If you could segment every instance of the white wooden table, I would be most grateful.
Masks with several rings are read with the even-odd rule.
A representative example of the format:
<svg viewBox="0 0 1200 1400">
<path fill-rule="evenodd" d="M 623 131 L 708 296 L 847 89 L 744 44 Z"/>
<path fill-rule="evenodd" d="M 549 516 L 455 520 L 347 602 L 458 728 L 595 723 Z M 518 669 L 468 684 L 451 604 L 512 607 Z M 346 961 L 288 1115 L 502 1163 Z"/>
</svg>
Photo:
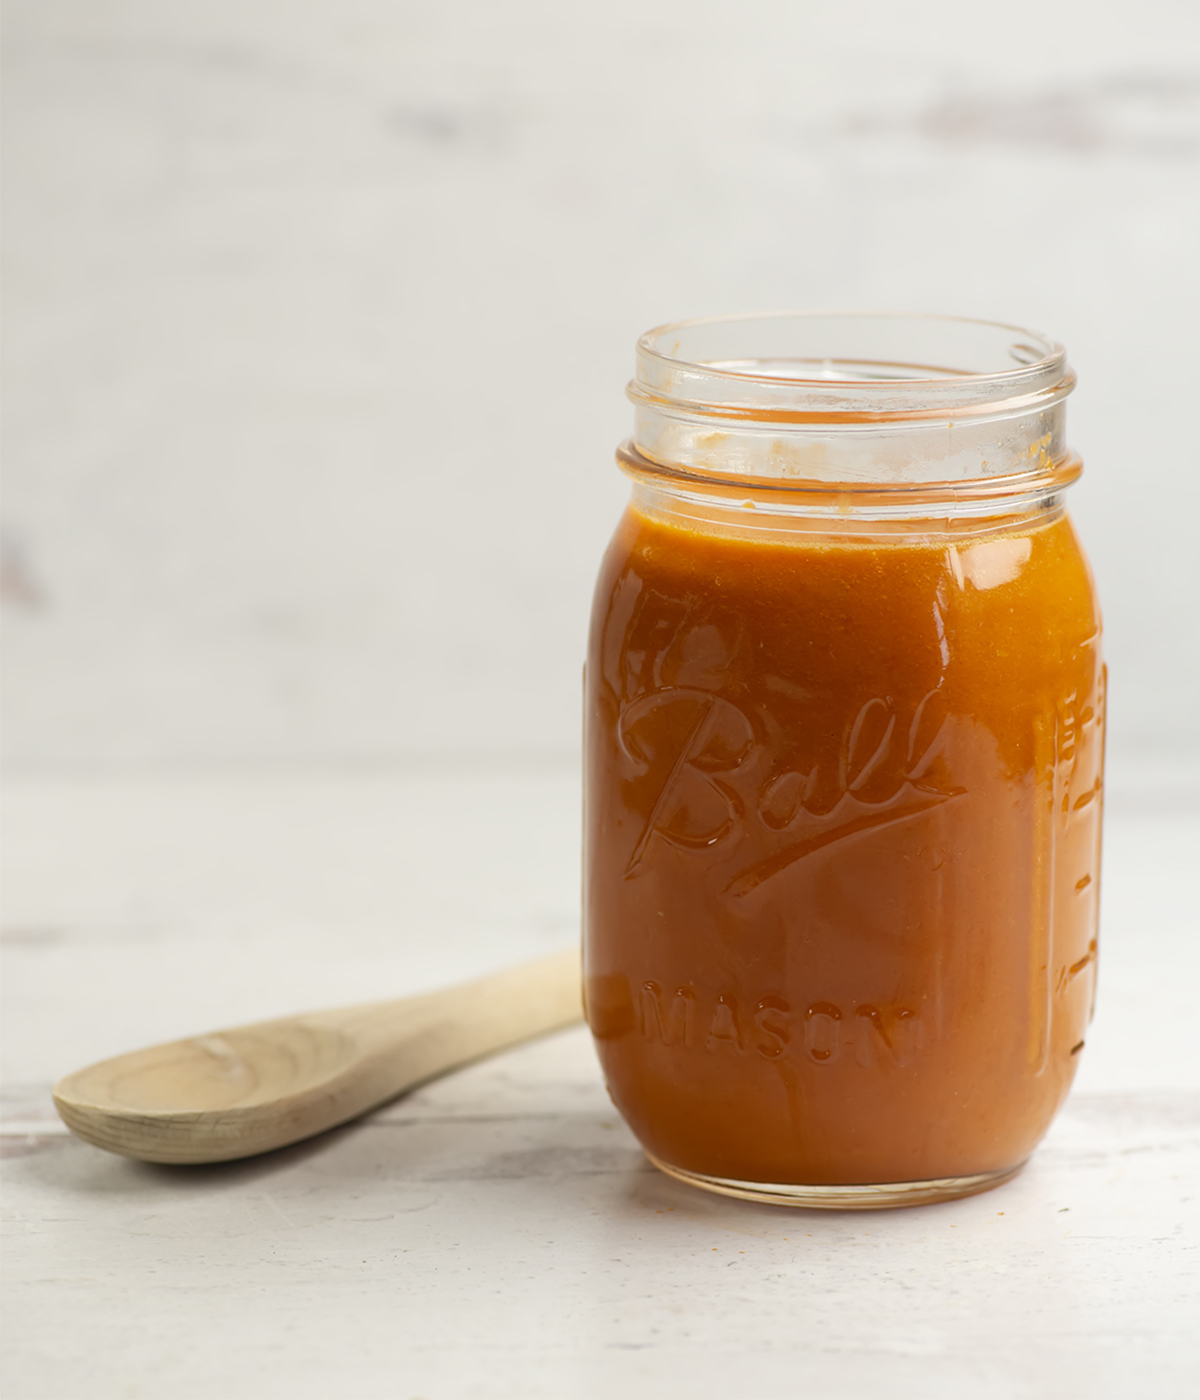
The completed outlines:
<svg viewBox="0 0 1200 1400">
<path fill-rule="evenodd" d="M 567 1032 L 462 1072 L 394 1104 L 364 1123 L 268 1158 L 222 1168 L 169 1170 L 114 1159 L 69 1138 L 54 1119 L 47 1086 L 70 1067 L 147 1042 L 301 1007 L 404 993 L 547 951 L 576 936 L 578 784 L 568 774 L 502 770 L 381 775 L 31 780 L 9 785 L 6 841 L 4 1173 L 5 1399 L 237 1397 L 826 1397 L 1183 1397 L 1200 1393 L 1196 1200 L 1200 1192 L 1200 1065 L 1194 1034 L 1200 951 L 1193 892 L 1200 813 L 1186 795 L 1116 794 L 1108 827 L 1100 1007 L 1073 1098 L 1025 1173 L 1005 1189 L 948 1205 L 872 1214 L 783 1211 L 694 1193 L 651 1170 L 607 1099 L 584 1031 Z"/>
</svg>

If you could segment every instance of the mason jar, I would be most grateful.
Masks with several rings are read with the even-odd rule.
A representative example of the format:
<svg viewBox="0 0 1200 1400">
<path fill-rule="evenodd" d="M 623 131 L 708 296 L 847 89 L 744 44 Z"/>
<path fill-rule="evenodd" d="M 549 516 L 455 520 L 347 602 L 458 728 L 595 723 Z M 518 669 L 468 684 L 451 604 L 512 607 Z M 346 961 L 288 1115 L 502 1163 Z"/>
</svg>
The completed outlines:
<svg viewBox="0 0 1200 1400">
<path fill-rule="evenodd" d="M 1064 1100 L 1078 1065 L 1095 996 L 1105 680 L 1093 579 L 1063 501 L 1082 464 L 1064 443 L 1065 402 L 1076 381 L 1059 343 L 1011 325 L 928 316 L 781 315 L 685 322 L 652 330 L 637 343 L 633 435 L 617 454 L 633 493 L 599 570 L 586 666 L 584 920 L 585 1008 L 611 1096 L 656 1166 L 696 1186 L 765 1202 L 842 1208 L 901 1205 L 964 1196 L 1002 1183 L 1021 1168 Z"/>
</svg>

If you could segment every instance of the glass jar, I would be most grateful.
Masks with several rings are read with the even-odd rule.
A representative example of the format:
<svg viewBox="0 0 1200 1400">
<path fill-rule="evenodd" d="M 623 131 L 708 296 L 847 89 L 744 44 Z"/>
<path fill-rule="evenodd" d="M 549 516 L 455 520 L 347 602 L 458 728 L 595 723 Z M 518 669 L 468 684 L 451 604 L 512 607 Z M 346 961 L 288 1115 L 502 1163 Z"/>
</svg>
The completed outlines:
<svg viewBox="0 0 1200 1400">
<path fill-rule="evenodd" d="M 998 1184 L 1018 1172 L 1064 1100 L 1079 1062 L 1095 988 L 1105 674 L 1092 576 L 1062 502 L 1082 463 L 1064 445 L 1065 400 L 1075 382 L 1060 344 L 1016 327 L 938 317 L 785 315 L 681 323 L 647 333 L 637 345 L 634 436 L 617 453 L 633 494 L 599 571 L 585 676 L 585 1007 L 612 1098 L 656 1165 L 691 1184 L 760 1201 L 839 1208 L 900 1205 L 963 1196 Z"/>
</svg>

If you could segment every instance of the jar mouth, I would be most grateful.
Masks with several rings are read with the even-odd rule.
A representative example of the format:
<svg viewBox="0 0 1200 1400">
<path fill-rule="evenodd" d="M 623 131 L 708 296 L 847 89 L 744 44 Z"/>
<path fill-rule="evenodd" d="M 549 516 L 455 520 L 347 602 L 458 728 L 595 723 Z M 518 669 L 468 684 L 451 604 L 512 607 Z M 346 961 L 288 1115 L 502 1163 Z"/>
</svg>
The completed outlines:
<svg viewBox="0 0 1200 1400">
<path fill-rule="evenodd" d="M 931 418 L 993 416 L 1047 407 L 1065 398 L 1076 384 L 1062 345 L 1042 333 L 1004 323 L 928 314 L 851 312 L 792 312 L 687 320 L 659 326 L 638 338 L 636 374 L 629 387 L 629 398 L 675 415 L 781 424 L 913 422 Z"/>
<path fill-rule="evenodd" d="M 650 330 L 637 341 L 635 378 L 627 390 L 636 411 L 630 450 L 646 467 L 697 481 L 737 480 L 796 490 L 941 487 L 950 492 L 966 483 L 1016 483 L 1023 495 L 1056 479 L 1069 454 L 1065 442 L 1065 400 L 1076 383 L 1062 345 L 1043 334 L 1003 323 L 937 315 L 811 312 L 738 316 L 678 322 Z"/>
</svg>

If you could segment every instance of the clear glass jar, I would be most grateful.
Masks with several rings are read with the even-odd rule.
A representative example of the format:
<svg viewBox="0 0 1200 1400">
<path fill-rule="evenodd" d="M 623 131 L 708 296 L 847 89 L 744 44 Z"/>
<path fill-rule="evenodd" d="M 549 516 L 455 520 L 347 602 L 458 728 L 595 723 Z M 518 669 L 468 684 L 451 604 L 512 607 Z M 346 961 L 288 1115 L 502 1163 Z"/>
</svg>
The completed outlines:
<svg viewBox="0 0 1200 1400">
<path fill-rule="evenodd" d="M 1082 464 L 1064 445 L 1065 400 L 1075 382 L 1059 344 L 1006 325 L 933 317 L 811 315 L 728 319 L 664 326 L 638 341 L 634 436 L 617 454 L 634 487 L 597 582 L 586 674 L 584 938 L 586 1010 L 612 1097 L 657 1166 L 695 1185 L 759 1200 L 807 1206 L 887 1206 L 950 1198 L 995 1186 L 1020 1170 L 1069 1090 L 1092 1010 L 1095 978 L 1105 677 L 1093 580 L 1062 501 Z"/>
</svg>

